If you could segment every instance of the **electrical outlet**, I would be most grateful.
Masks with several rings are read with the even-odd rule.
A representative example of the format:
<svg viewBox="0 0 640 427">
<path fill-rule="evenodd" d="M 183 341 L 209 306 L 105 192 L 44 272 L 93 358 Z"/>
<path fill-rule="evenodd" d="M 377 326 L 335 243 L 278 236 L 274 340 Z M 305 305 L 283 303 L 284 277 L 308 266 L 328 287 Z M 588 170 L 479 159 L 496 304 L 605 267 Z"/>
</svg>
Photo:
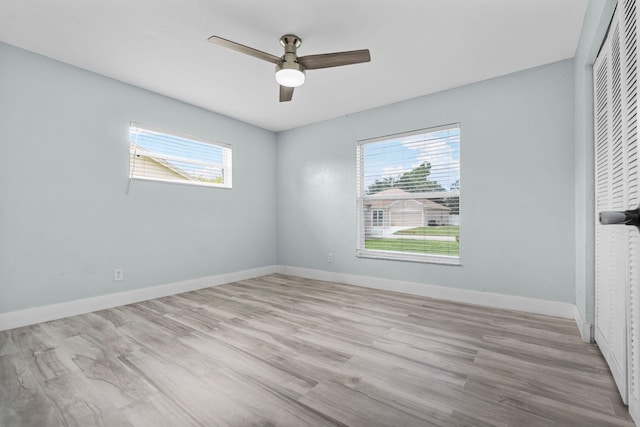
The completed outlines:
<svg viewBox="0 0 640 427">
<path fill-rule="evenodd" d="M 328 263 L 333 263 L 333 255 L 332 253 L 328 253 Z"/>
<path fill-rule="evenodd" d="M 113 281 L 115 282 L 124 280 L 123 279 L 123 268 L 115 268 L 113 271 Z"/>
</svg>

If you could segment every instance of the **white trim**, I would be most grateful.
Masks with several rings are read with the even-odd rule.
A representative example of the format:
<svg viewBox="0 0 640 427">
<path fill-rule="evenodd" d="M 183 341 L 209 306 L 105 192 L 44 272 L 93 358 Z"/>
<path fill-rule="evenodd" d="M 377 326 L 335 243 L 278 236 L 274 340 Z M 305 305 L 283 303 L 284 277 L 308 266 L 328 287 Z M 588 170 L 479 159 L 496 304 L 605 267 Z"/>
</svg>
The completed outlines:
<svg viewBox="0 0 640 427">
<path fill-rule="evenodd" d="M 400 133 L 392 134 L 360 140 L 356 143 L 359 145 L 363 145 L 369 143 L 381 141 L 392 138 L 400 138 L 413 136 L 422 134 L 442 131 L 456 128 L 460 129 L 460 122 L 455 122 L 448 124 L 426 128 L 410 131 Z"/>
<path fill-rule="evenodd" d="M 100 310 L 181 293 L 272 274 L 276 273 L 276 265 L 268 266 L 183 281 L 94 297 L 27 309 L 4 313 L 0 313 L 0 331 L 6 330 Z"/>
<path fill-rule="evenodd" d="M 632 418 L 636 425 L 636 426 L 640 425 L 640 407 L 632 404 L 627 407 Z"/>
<path fill-rule="evenodd" d="M 496 308 L 508 309 L 572 319 L 575 319 L 584 341 L 591 341 L 591 325 L 584 322 L 575 304 L 470 290 L 451 288 L 410 282 L 296 267 L 273 265 L 263 267 L 161 285 L 33 308 L 4 313 L 0 313 L 0 331 L 16 328 L 133 303 L 220 285 L 276 273 L 285 274 L 319 280 L 336 282 L 376 289 L 380 289 Z"/>
<path fill-rule="evenodd" d="M 574 319 L 580 333 L 583 342 L 592 342 L 592 325 L 584 321 L 582 316 L 577 306 L 574 306 Z"/>
<path fill-rule="evenodd" d="M 325 281 L 329 281 L 364 287 L 398 292 L 429 297 L 496 308 L 507 309 L 570 319 L 574 318 L 575 305 L 570 303 L 537 299 L 525 297 L 430 285 L 413 282 L 402 281 L 319 270 L 278 265 L 276 269 L 278 273 Z"/>
<path fill-rule="evenodd" d="M 432 254 L 428 254 L 404 252 L 387 251 L 382 250 L 356 249 L 356 256 L 362 258 L 367 258 L 393 260 L 407 261 L 412 262 L 433 263 L 443 265 L 461 266 L 462 264 L 459 256 L 449 256 Z"/>
</svg>

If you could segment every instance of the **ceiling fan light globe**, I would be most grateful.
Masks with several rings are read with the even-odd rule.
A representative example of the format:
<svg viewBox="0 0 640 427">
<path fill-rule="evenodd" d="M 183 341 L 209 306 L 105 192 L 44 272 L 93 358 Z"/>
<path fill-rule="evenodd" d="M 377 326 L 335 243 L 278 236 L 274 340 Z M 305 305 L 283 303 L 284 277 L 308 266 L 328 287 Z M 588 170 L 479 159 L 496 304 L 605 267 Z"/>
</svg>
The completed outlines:
<svg viewBox="0 0 640 427">
<path fill-rule="evenodd" d="M 276 72 L 276 80 L 280 85 L 288 87 L 298 87 L 305 83 L 305 72 L 295 69 L 281 69 Z"/>
</svg>

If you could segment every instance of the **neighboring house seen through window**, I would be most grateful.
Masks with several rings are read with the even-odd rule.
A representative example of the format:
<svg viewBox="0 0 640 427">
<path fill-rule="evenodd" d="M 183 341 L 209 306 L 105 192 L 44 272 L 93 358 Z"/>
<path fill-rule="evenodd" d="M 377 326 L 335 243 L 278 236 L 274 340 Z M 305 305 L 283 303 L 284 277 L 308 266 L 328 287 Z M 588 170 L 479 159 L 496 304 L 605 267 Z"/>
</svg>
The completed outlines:
<svg viewBox="0 0 640 427">
<path fill-rule="evenodd" d="M 458 123 L 429 129 L 367 140 L 359 141 L 357 153 L 358 189 L 357 195 L 358 209 L 358 239 L 357 256 L 366 257 L 452 264 L 460 264 L 460 129 Z"/>
<path fill-rule="evenodd" d="M 147 128 L 143 128 L 133 122 L 129 129 L 130 155 L 130 178 L 203 186 L 232 188 L 232 153 L 231 146 L 198 138 L 181 136 Z"/>
</svg>

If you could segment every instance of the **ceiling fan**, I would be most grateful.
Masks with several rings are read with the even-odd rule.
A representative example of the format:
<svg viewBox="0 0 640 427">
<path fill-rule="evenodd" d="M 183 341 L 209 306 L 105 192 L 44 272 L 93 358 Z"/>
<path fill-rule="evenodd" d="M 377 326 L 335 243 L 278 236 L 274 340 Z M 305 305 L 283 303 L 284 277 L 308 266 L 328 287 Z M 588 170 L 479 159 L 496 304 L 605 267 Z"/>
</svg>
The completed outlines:
<svg viewBox="0 0 640 427">
<path fill-rule="evenodd" d="M 323 54 L 310 55 L 298 57 L 296 52 L 301 44 L 301 40 L 297 35 L 288 34 L 281 37 L 280 43 L 284 48 L 284 55 L 280 57 L 222 38 L 217 36 L 208 37 L 209 42 L 232 49 L 245 54 L 276 64 L 276 80 L 280 86 L 280 102 L 291 101 L 295 87 L 302 85 L 305 81 L 305 71 L 309 70 L 333 67 L 368 62 L 370 61 L 370 53 L 368 49 L 357 50 Z"/>
</svg>

